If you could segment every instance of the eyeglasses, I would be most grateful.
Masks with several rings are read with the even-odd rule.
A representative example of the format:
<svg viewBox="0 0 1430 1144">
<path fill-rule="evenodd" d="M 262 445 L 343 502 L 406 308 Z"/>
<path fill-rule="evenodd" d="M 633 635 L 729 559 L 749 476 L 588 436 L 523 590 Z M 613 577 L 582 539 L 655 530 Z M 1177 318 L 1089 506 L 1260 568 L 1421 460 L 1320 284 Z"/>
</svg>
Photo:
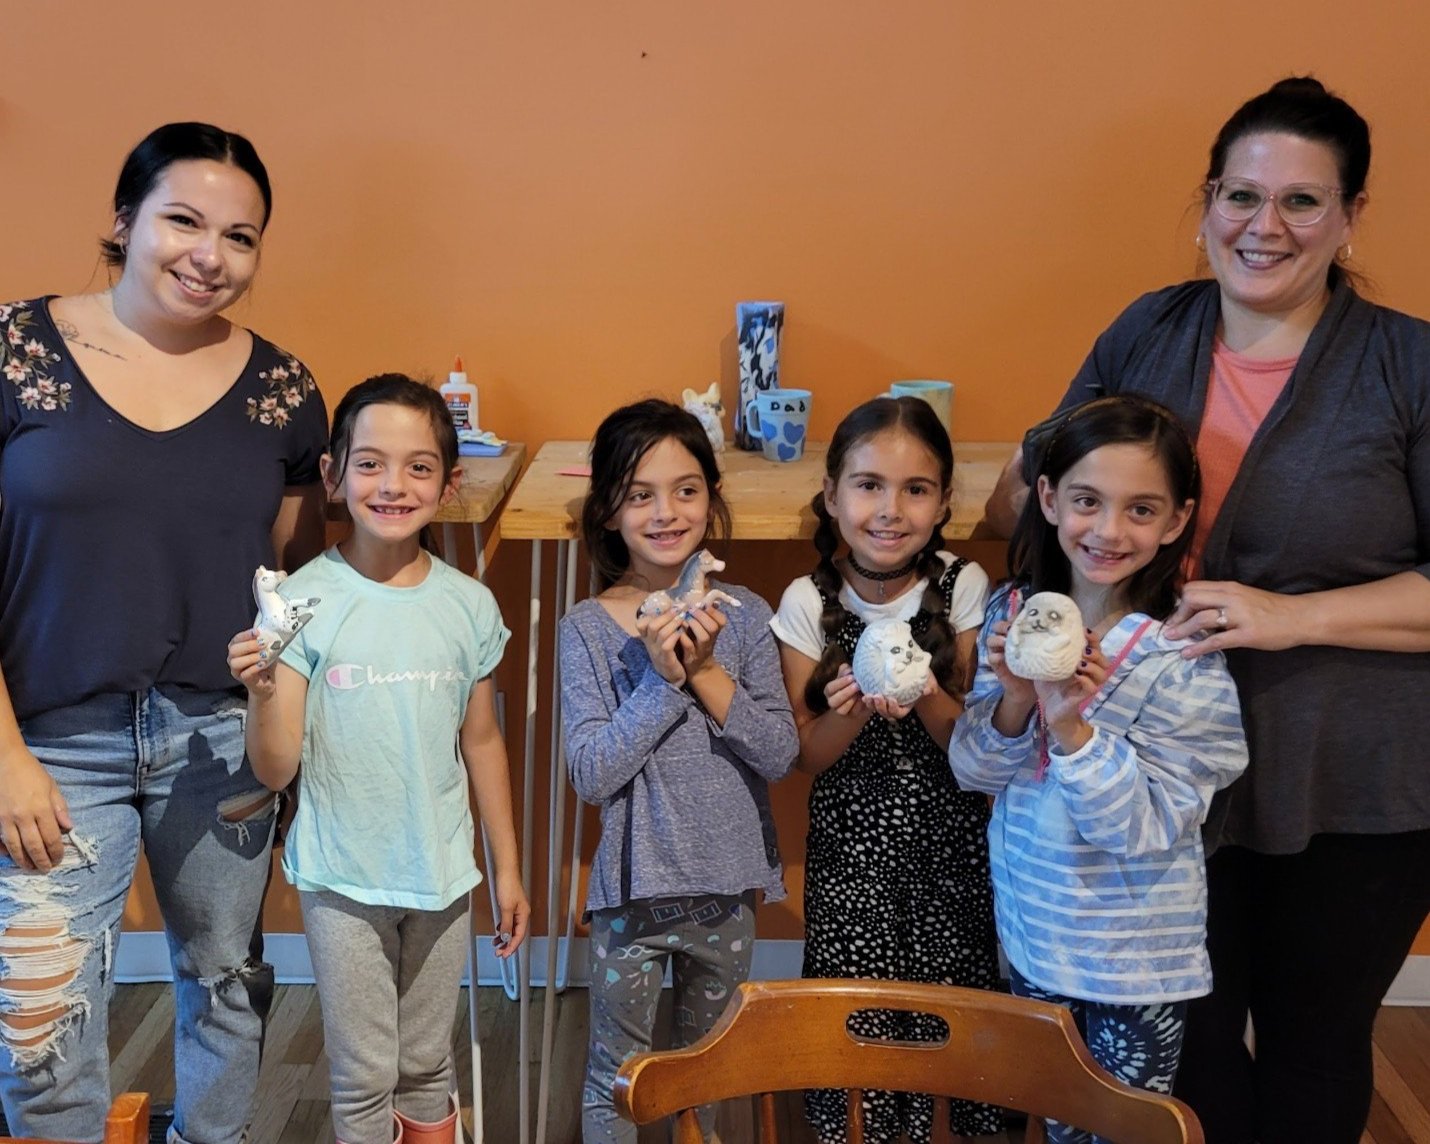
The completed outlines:
<svg viewBox="0 0 1430 1144">
<path fill-rule="evenodd" d="M 1313 183 L 1290 184 L 1273 193 L 1263 185 L 1253 180 L 1241 178 L 1222 178 L 1206 184 L 1211 203 L 1219 215 L 1230 222 L 1244 223 L 1256 216 L 1268 200 L 1272 202 L 1281 218 L 1287 225 L 1301 227 L 1318 223 L 1325 217 L 1333 200 L 1342 196 L 1341 189 Z"/>
</svg>

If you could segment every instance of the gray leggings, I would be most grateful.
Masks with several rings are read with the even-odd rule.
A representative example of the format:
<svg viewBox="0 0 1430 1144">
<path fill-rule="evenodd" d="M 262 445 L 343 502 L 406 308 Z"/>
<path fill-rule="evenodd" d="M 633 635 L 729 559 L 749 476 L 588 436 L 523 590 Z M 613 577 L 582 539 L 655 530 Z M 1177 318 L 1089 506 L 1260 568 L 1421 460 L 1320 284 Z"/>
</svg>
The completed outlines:
<svg viewBox="0 0 1430 1144">
<path fill-rule="evenodd" d="M 736 985 L 749 978 L 754 935 L 754 893 L 737 896 L 702 896 L 640 900 L 619 908 L 593 911 L 590 926 L 590 1045 L 582 1105 L 582 1127 L 584 1144 L 637 1144 L 637 1126 L 618 1118 L 613 1105 L 613 1082 L 622 1063 L 635 1053 L 649 1050 L 666 963 L 671 961 L 674 992 L 674 1047 L 686 1046 L 708 1032 L 725 1008 Z M 713 1106 L 700 1116 L 707 1136 L 713 1124 Z"/>
<path fill-rule="evenodd" d="M 335 892 L 303 892 L 299 895 L 321 1006 L 331 1082 L 333 1126 L 338 1140 L 348 1144 L 392 1144 L 394 1107 L 412 1120 L 436 1122 L 448 1115 L 452 1073 L 451 1041 L 468 945 L 468 899 L 465 895 L 441 912 L 361 904 Z"/>
</svg>

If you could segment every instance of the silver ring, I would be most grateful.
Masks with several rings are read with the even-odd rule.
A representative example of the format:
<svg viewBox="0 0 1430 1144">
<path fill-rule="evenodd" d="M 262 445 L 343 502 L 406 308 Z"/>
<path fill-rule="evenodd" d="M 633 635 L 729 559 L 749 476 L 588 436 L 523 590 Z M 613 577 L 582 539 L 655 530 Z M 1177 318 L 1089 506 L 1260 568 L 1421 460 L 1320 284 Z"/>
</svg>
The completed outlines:
<svg viewBox="0 0 1430 1144">
<path fill-rule="evenodd" d="M 1219 627 L 1223 629 L 1227 628 L 1228 624 L 1228 620 L 1225 607 L 1219 607 L 1217 614 L 1217 622 Z"/>
</svg>

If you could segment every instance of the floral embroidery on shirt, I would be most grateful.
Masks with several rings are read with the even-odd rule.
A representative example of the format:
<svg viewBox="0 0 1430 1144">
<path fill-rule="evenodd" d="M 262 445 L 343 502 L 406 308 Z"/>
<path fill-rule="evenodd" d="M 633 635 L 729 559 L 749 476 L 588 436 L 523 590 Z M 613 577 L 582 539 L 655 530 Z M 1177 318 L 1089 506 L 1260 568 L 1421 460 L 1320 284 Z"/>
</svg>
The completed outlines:
<svg viewBox="0 0 1430 1144">
<path fill-rule="evenodd" d="M 298 407 L 316 390 L 316 383 L 299 360 L 285 353 L 285 363 L 260 372 L 259 377 L 266 384 L 267 392 L 262 398 L 247 398 L 247 412 L 249 420 L 282 428 L 287 425 Z"/>
<path fill-rule="evenodd" d="M 71 400 L 72 383 L 55 381 L 51 368 L 62 360 L 60 354 L 40 340 L 30 329 L 35 320 L 32 310 L 23 303 L 0 305 L 0 371 L 18 390 L 17 399 L 23 408 L 44 411 L 67 410 Z"/>
</svg>

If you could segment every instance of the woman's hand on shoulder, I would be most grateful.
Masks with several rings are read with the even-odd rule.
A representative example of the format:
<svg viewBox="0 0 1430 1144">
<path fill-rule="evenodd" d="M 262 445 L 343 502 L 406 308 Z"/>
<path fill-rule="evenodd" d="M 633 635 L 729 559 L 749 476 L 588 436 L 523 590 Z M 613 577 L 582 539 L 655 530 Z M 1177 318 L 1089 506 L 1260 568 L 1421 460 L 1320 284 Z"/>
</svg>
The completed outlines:
<svg viewBox="0 0 1430 1144">
<path fill-rule="evenodd" d="M 686 633 L 685 622 L 680 612 L 674 610 L 660 615 L 638 615 L 635 621 L 637 632 L 645 646 L 653 666 L 662 677 L 673 686 L 680 687 L 684 685 L 687 675 L 677 650 L 683 639 L 687 644 L 691 641 Z"/>
<path fill-rule="evenodd" d="M 246 629 L 233 636 L 228 645 L 227 660 L 232 677 L 247 688 L 250 694 L 262 699 L 272 698 L 276 691 L 274 675 L 277 658 L 265 651 L 256 629 Z"/>
<path fill-rule="evenodd" d="M 67 803 L 54 780 L 30 751 L 21 745 L 0 760 L 0 847 L 20 870 L 47 872 L 62 860 L 64 852 L 64 834 L 73 828 Z"/>
<path fill-rule="evenodd" d="M 1187 582 L 1178 605 L 1165 624 L 1164 635 L 1173 640 L 1190 638 L 1196 641 L 1180 652 L 1184 658 L 1194 658 L 1209 652 L 1241 647 L 1272 651 L 1286 650 L 1305 642 L 1305 628 L 1301 610 L 1304 605 L 1300 597 L 1263 590 L 1231 581 L 1201 581 Z"/>
</svg>

